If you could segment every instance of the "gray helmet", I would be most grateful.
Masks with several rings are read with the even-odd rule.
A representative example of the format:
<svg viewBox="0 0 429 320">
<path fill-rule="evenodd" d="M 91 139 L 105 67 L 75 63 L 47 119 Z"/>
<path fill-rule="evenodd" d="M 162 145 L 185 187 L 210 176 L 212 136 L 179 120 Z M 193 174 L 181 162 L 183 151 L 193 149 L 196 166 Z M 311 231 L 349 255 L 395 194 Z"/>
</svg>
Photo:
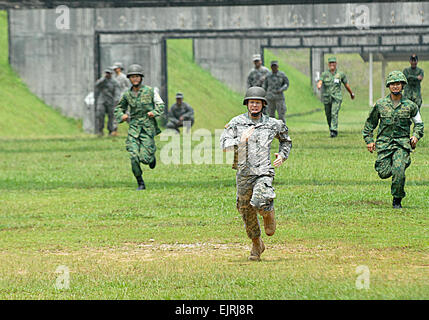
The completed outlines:
<svg viewBox="0 0 429 320">
<path fill-rule="evenodd" d="M 264 105 L 267 103 L 266 98 L 265 100 L 266 92 L 262 87 L 253 86 L 255 87 L 251 87 L 247 90 L 243 101 L 243 105 L 247 105 L 247 101 L 251 99 L 258 100 L 262 100 Z"/>
<path fill-rule="evenodd" d="M 132 75 L 141 75 L 139 76 L 144 77 L 143 70 L 142 66 L 141 66 L 137 64 L 132 64 L 134 65 L 129 66 L 127 74 L 127 78 L 128 78 Z"/>
</svg>

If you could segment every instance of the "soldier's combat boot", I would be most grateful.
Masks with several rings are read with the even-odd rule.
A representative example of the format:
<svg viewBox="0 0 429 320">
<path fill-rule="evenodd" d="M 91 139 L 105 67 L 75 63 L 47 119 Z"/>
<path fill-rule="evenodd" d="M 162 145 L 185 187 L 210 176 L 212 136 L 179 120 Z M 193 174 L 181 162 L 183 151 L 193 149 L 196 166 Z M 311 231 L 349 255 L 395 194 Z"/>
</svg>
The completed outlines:
<svg viewBox="0 0 429 320">
<path fill-rule="evenodd" d="M 152 169 L 154 169 L 156 165 L 156 160 L 155 155 L 153 161 L 149 164 L 149 168 Z"/>
<path fill-rule="evenodd" d="M 270 211 L 264 211 L 262 210 L 260 211 L 262 216 L 263 216 L 264 226 L 265 231 L 266 235 L 270 236 L 274 235 L 276 228 L 276 223 L 275 218 L 274 209 Z"/>
<path fill-rule="evenodd" d="M 333 130 L 331 130 L 330 133 L 330 137 L 333 138 L 337 137 L 338 133 L 337 131 Z"/>
<path fill-rule="evenodd" d="M 111 131 L 109 135 L 112 136 L 118 136 L 118 132 L 116 131 L 112 131 L 112 133 Z"/>
<path fill-rule="evenodd" d="M 402 207 L 401 203 L 402 199 L 400 198 L 393 198 L 393 202 L 392 205 L 394 209 L 401 209 Z"/>
<path fill-rule="evenodd" d="M 136 178 L 137 179 L 138 187 L 136 190 L 145 190 L 146 188 L 145 189 L 145 184 L 141 176 Z"/>
<path fill-rule="evenodd" d="M 264 244 L 261 238 L 260 237 L 258 238 L 252 239 L 253 244 L 252 249 L 250 255 L 248 259 L 252 261 L 259 261 L 261 260 L 260 257 L 263 252 L 264 252 L 265 248 Z"/>
</svg>

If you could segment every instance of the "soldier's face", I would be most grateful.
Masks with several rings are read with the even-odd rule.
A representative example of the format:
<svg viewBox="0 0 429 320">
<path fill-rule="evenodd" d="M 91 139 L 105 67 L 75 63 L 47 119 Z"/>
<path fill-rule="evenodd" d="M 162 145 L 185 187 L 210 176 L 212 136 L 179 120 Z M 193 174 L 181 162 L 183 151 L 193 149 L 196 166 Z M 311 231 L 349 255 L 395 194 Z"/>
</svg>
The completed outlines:
<svg viewBox="0 0 429 320">
<path fill-rule="evenodd" d="M 121 73 L 121 68 L 118 68 L 114 69 L 115 73 L 117 74 Z"/>
<path fill-rule="evenodd" d="M 418 62 L 416 61 L 418 60 L 410 60 L 410 64 L 412 68 L 416 68 Z"/>
<path fill-rule="evenodd" d="M 131 75 L 129 79 L 133 86 L 137 86 L 141 83 L 142 79 L 143 78 L 139 75 Z"/>
<path fill-rule="evenodd" d="M 111 73 L 107 72 L 106 71 L 105 76 L 108 80 L 109 79 L 111 78 Z"/>
<path fill-rule="evenodd" d="M 248 108 L 248 111 L 252 114 L 259 114 L 262 110 L 263 106 L 263 102 L 260 100 L 249 99 L 247 104 Z"/>
<path fill-rule="evenodd" d="M 403 86 L 401 82 L 393 82 L 395 83 L 391 83 L 389 84 L 389 88 L 391 92 L 391 93 L 396 94 L 400 93 L 402 90 L 402 86 Z"/>
<path fill-rule="evenodd" d="M 258 68 L 262 65 L 262 64 L 261 60 L 255 60 L 254 63 L 255 67 Z"/>
<path fill-rule="evenodd" d="M 336 70 L 336 64 L 337 66 L 336 62 L 330 62 L 329 64 L 329 68 L 331 72 Z"/>
<path fill-rule="evenodd" d="M 273 65 L 271 66 L 272 72 L 276 73 L 277 72 L 279 68 L 278 69 L 278 65 Z"/>
<path fill-rule="evenodd" d="M 176 104 L 181 105 L 183 100 L 182 98 L 176 98 Z"/>
</svg>

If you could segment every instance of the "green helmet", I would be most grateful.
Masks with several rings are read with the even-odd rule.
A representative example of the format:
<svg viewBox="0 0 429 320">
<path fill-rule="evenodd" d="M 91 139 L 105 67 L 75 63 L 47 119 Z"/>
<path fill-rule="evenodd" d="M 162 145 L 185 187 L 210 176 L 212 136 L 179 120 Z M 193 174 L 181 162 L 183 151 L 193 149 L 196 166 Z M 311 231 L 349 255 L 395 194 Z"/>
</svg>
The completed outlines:
<svg viewBox="0 0 429 320">
<path fill-rule="evenodd" d="M 132 75 L 141 75 L 139 76 L 144 77 L 143 70 L 142 66 L 141 66 L 137 64 L 132 64 L 134 65 L 129 66 L 127 74 L 127 78 L 128 78 Z"/>
<path fill-rule="evenodd" d="M 267 102 L 265 98 L 266 94 L 265 90 L 261 87 L 254 86 L 247 89 L 243 102 L 243 105 L 247 105 L 247 100 L 253 99 L 256 100 L 262 100 L 264 104 L 264 106 Z"/>
<path fill-rule="evenodd" d="M 402 82 L 404 85 L 408 83 L 407 80 L 407 79 L 404 74 L 400 71 L 394 71 L 390 72 L 386 79 L 386 87 L 389 87 L 389 84 L 396 82 Z"/>
</svg>

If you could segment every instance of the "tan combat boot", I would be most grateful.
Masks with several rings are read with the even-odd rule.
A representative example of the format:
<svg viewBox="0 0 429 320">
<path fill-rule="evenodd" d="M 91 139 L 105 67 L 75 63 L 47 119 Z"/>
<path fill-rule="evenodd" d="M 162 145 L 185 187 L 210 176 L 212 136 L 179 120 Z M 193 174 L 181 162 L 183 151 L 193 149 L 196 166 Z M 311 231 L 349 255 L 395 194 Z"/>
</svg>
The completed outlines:
<svg viewBox="0 0 429 320">
<path fill-rule="evenodd" d="M 265 248 L 264 244 L 261 238 L 260 237 L 258 238 L 252 239 L 253 244 L 252 248 L 251 253 L 248 259 L 252 261 L 260 261 L 260 255 L 264 252 Z"/>
<path fill-rule="evenodd" d="M 274 214 L 274 209 L 270 211 L 266 211 L 260 210 L 260 213 L 263 217 L 265 233 L 269 236 L 271 236 L 275 233 L 276 227 L 275 215 Z"/>
<path fill-rule="evenodd" d="M 110 134 L 110 136 L 118 136 L 118 132 L 116 131 L 112 131 Z"/>
</svg>

